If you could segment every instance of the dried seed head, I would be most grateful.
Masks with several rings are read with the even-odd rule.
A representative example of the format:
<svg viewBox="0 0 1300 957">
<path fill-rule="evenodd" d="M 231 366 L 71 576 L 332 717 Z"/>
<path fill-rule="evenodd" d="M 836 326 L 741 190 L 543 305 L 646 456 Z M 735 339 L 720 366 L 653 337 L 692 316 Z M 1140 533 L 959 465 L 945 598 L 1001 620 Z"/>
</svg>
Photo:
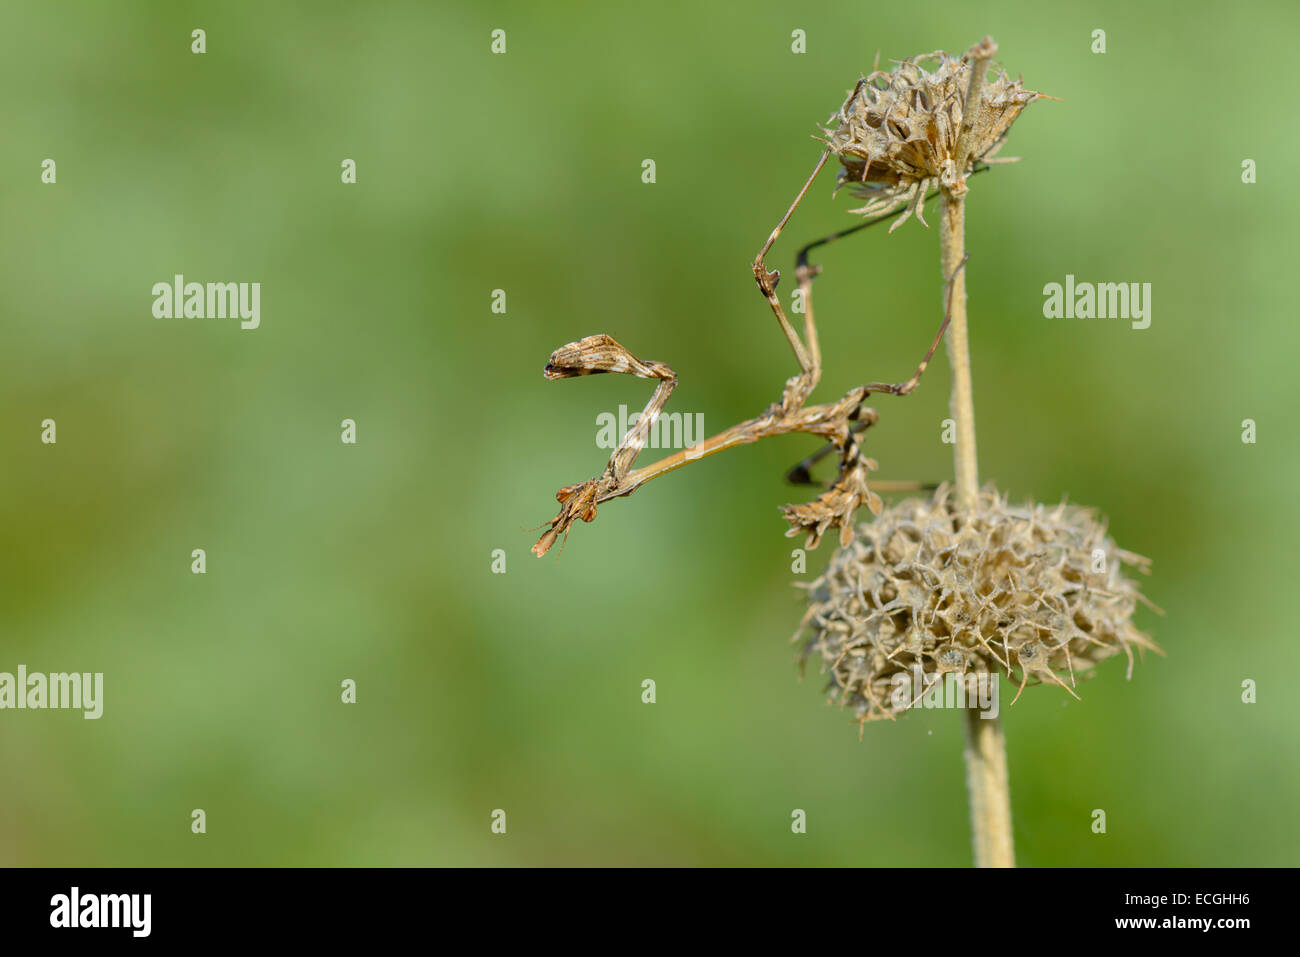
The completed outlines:
<svg viewBox="0 0 1300 957">
<path fill-rule="evenodd" d="M 895 717 L 911 705 L 895 699 L 896 676 L 1004 673 L 1021 686 L 1046 682 L 1069 689 L 1098 662 L 1122 652 L 1128 656 L 1130 676 L 1134 649 L 1160 649 L 1130 622 L 1141 593 L 1120 570 L 1125 562 L 1145 572 L 1150 561 L 1119 549 L 1090 509 L 1062 504 L 1011 506 L 990 485 L 981 492 L 976 510 L 967 514 L 951 503 L 946 485 L 930 499 L 908 499 L 887 508 L 834 555 L 826 572 L 808 586 L 810 607 L 795 638 L 809 630 L 801 660 L 817 651 L 830 677 L 831 699 L 854 710 L 861 721 Z"/>
<path fill-rule="evenodd" d="M 900 61 L 892 72 L 876 71 L 861 80 L 837 114 L 832 115 L 823 131 L 825 141 L 842 163 L 838 184 L 854 183 L 854 192 L 868 201 L 854 212 L 871 217 L 885 214 L 907 205 L 908 209 L 891 230 L 915 213 L 919 219 L 927 190 L 938 185 L 957 195 L 966 190 L 965 180 L 978 163 L 1012 161 L 994 159 L 1011 125 L 1026 105 L 1043 94 L 1027 90 L 1003 71 L 986 75 L 983 65 L 997 50 L 988 38 L 957 60 L 940 51 Z"/>
</svg>

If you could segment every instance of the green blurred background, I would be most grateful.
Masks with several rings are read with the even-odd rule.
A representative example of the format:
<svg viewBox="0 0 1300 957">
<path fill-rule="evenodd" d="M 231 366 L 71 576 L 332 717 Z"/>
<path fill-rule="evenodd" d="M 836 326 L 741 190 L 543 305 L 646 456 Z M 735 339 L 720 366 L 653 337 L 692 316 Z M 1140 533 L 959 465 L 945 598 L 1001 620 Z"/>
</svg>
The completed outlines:
<svg viewBox="0 0 1300 957">
<path fill-rule="evenodd" d="M 1155 560 L 1146 591 L 1168 615 L 1138 614 L 1169 657 L 1105 664 L 1075 702 L 1059 689 L 1033 688 L 1005 714 L 1019 860 L 1024 865 L 1276 865 L 1297 863 L 1295 548 L 1294 222 L 1293 5 L 1147 3 L 721 4 L 47 3 L 22 0 L 0 10 L 5 126 L 0 162 L 0 514 L 4 538 L 0 669 L 104 671 L 106 713 L 0 711 L 0 864 L 230 865 L 966 865 L 970 859 L 958 716 L 933 710 L 865 730 L 825 701 L 816 672 L 799 682 L 790 636 L 803 608 L 791 583 L 829 559 L 829 542 L 797 577 L 777 505 L 812 495 L 783 485 L 783 470 L 816 446 L 807 436 L 771 440 L 696 464 L 601 509 L 599 521 L 575 529 L 559 561 L 528 554 L 558 488 L 599 472 L 594 416 L 649 397 L 645 381 L 611 375 L 549 384 L 540 371 L 555 346 L 602 331 L 681 376 L 670 410 L 702 413 L 709 433 L 763 410 L 795 366 L 749 274 L 749 262 L 818 156 L 812 135 L 870 62 L 997 38 L 1006 68 L 1063 102 L 1037 102 L 1019 119 L 1004 153 L 1025 159 L 975 179 L 968 208 L 969 282 L 981 472 L 1013 497 L 1097 505 L 1121 545 Z M 937 234 L 911 223 L 891 236 L 880 228 L 823 251 L 817 305 L 829 400 L 860 381 L 906 378 L 940 317 Z M 947 368 L 943 354 L 913 397 L 883 400 L 867 445 L 887 479 L 948 477 Z M 180 272 L 197 281 L 261 281 L 262 325 L 152 318 L 150 286 Z M 1153 324 L 1042 318 L 1043 286 L 1065 277 L 1153 283 Z M 787 272 L 799 243 L 854 222 L 825 179 L 815 187 L 770 260 Z M 58 420 L 58 445 L 39 443 L 42 419 Z M 207 549 L 207 575 L 190 574 L 191 549 Z M 340 443 L 341 419 L 357 420 L 358 445 Z M 357 160 L 358 184 L 339 183 L 343 158 Z M 57 160 L 58 185 L 39 183 L 44 158 Z M 339 703 L 342 679 L 357 680 L 358 703 Z M 808 834 L 791 834 L 791 809 L 808 812 Z M 492 29 L 507 30 L 507 54 L 489 53 Z M 1240 703 L 1245 678 L 1259 681 L 1258 704 Z M 1258 184 L 1241 184 L 1242 159 L 1258 162 Z M 207 54 L 189 52 L 193 28 L 207 30 Z M 208 833 L 191 834 L 191 809 L 207 811 Z M 1241 443 L 1242 419 L 1258 422 L 1258 444 Z M 1092 809 L 1108 812 L 1108 834 L 1091 833 Z M 641 704 L 642 679 L 656 679 L 658 703 Z M 807 31 L 807 54 L 791 54 L 791 30 Z M 508 812 L 506 836 L 489 832 L 495 808 Z M 507 315 L 490 312 L 494 288 L 507 290 Z M 657 183 L 641 183 L 642 159 L 657 161 Z M 1106 30 L 1108 53 L 1091 53 L 1092 30 Z M 492 574 L 492 550 L 505 549 L 507 573 Z"/>
</svg>

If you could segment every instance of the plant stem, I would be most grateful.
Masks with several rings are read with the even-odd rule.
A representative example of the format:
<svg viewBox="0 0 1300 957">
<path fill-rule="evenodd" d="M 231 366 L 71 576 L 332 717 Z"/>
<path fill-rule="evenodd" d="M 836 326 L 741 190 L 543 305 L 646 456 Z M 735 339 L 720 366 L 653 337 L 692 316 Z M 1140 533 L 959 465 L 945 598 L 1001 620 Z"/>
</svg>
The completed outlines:
<svg viewBox="0 0 1300 957">
<path fill-rule="evenodd" d="M 965 759 L 975 862 L 976 867 L 1014 867 L 1014 861 L 1005 739 L 998 718 L 982 718 L 980 710 L 965 710 Z M 956 424 L 954 459 L 957 505 L 966 512 L 975 509 L 978 499 L 978 477 L 972 385 L 967 320 L 967 302 L 964 268 L 954 282 L 950 322 L 946 343 L 952 371 L 950 414 Z M 941 260 L 945 281 L 954 274 L 964 257 L 964 192 L 954 195 L 945 189 L 941 194 Z"/>
<path fill-rule="evenodd" d="M 956 277 L 952 293 L 951 319 L 946 335 L 946 344 L 952 372 L 952 388 L 950 402 L 950 414 L 955 424 L 954 465 L 957 503 L 962 509 L 971 510 L 976 506 L 978 491 L 977 453 L 967 320 L 967 300 L 965 274 L 964 269 Z M 954 195 L 945 188 L 940 195 L 941 215 L 940 234 L 942 266 L 945 284 L 957 270 L 965 255 L 964 236 L 964 194 Z"/>
<path fill-rule="evenodd" d="M 965 738 L 964 755 L 970 804 L 975 867 L 1015 867 L 1010 814 L 1010 803 L 1005 741 L 999 718 L 983 718 L 980 711 L 969 708 L 964 711 Z"/>
<path fill-rule="evenodd" d="M 975 867 L 1015 867 L 1010 812 L 1010 800 L 1005 739 L 999 719 L 968 707 L 964 713 L 964 757 L 970 808 Z M 946 341 L 952 372 L 950 414 L 955 424 L 954 466 L 956 502 L 960 510 L 971 512 L 978 506 L 979 485 L 968 326 L 965 269 L 956 278 L 952 294 L 951 318 Z M 964 208 L 966 189 L 964 178 L 951 187 L 941 189 L 941 261 L 945 285 L 965 259 Z M 968 160 L 969 139 L 989 60 L 998 46 L 988 37 L 970 49 L 971 72 L 963 114 L 963 123 L 956 151 L 956 169 L 965 171 Z"/>
</svg>

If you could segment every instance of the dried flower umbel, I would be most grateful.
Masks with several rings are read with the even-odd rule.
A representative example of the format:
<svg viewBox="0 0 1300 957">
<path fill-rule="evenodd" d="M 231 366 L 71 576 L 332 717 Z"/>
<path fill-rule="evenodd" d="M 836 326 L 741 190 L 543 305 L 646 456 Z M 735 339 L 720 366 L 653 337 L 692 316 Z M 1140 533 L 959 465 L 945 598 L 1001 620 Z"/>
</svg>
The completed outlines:
<svg viewBox="0 0 1300 957">
<path fill-rule="evenodd" d="M 1026 89 L 1003 71 L 972 89 L 971 81 L 980 48 L 962 58 L 952 58 L 942 51 L 900 61 L 892 72 L 876 71 L 861 79 L 841 108 L 823 129 L 825 143 L 841 162 L 837 185 L 851 184 L 854 192 L 868 202 L 853 212 L 873 218 L 906 206 L 905 214 L 891 226 L 891 232 L 914 214 L 923 224 L 922 207 L 931 186 L 964 192 L 966 179 L 977 165 L 1016 161 L 996 158 L 1011 125 L 1026 105 L 1043 95 Z"/>
<path fill-rule="evenodd" d="M 917 702 L 896 694 L 900 676 L 915 680 L 946 675 L 1007 675 L 1023 690 L 1027 683 L 1051 683 L 1070 689 L 1099 662 L 1122 652 L 1133 666 L 1133 650 L 1159 650 L 1130 620 L 1138 602 L 1145 601 L 1133 580 L 1122 574 L 1125 563 L 1145 573 L 1150 561 L 1118 548 L 1091 510 L 1067 504 L 1012 506 L 990 486 L 981 492 L 974 512 L 956 509 L 946 484 L 931 498 L 900 501 L 864 526 L 851 544 L 836 551 L 825 573 L 807 587 L 810 605 L 795 639 L 808 632 L 800 659 L 820 655 L 833 700 L 855 711 L 861 722 L 895 718 Z"/>
</svg>

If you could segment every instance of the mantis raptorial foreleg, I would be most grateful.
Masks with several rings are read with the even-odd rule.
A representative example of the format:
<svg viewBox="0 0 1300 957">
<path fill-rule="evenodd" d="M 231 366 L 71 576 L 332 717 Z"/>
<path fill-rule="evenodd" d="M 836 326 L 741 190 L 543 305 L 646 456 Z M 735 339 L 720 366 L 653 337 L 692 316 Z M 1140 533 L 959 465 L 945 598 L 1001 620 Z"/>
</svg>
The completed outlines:
<svg viewBox="0 0 1300 957">
<path fill-rule="evenodd" d="M 660 362 L 642 362 L 611 337 L 603 334 L 588 337 L 565 345 L 553 353 L 544 370 L 546 379 L 558 379 L 604 373 L 622 373 L 658 380 L 654 393 L 632 429 L 624 436 L 611 456 L 605 471 L 601 476 L 561 489 L 556 496 L 563 507 L 532 551 L 540 556 L 547 551 L 560 533 L 565 533 L 576 517 L 590 523 L 595 517 L 597 504 L 609 497 L 609 493 L 623 484 L 630 468 L 644 446 L 652 428 L 677 383 L 676 375 L 670 367 Z"/>
</svg>

